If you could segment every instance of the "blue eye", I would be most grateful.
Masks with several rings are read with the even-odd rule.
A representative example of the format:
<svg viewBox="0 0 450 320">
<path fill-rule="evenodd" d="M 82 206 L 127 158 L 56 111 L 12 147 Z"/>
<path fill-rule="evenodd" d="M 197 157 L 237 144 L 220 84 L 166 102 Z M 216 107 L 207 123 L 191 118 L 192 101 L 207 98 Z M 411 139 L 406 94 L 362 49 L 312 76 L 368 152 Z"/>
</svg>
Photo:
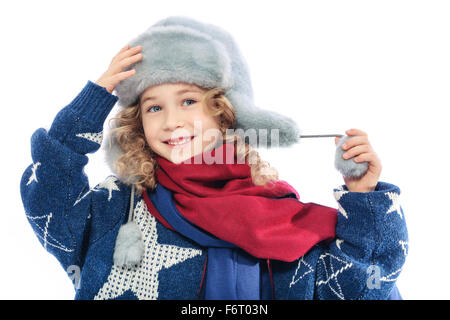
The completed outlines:
<svg viewBox="0 0 450 320">
<path fill-rule="evenodd" d="M 151 111 L 155 109 L 153 108 L 161 108 L 160 106 L 156 105 L 150 107 L 146 110 L 149 112 L 156 112 L 160 110 L 153 111 Z M 187 104 L 189 105 L 194 104 L 198 101 L 191 99 L 188 99 L 184 100 L 184 102 L 189 101 L 190 102 L 192 102 Z M 184 103 L 182 104 L 185 105 Z"/>
<path fill-rule="evenodd" d="M 152 106 L 149 108 L 148 109 L 149 112 L 153 112 L 149 110 L 152 110 L 154 108 L 160 108 L 160 106 L 154 105 L 156 106 Z"/>
<path fill-rule="evenodd" d="M 184 102 L 188 101 L 192 101 L 194 103 L 188 104 L 190 105 L 196 103 L 196 101 L 191 99 L 187 99 L 183 101 L 186 101 Z"/>
</svg>

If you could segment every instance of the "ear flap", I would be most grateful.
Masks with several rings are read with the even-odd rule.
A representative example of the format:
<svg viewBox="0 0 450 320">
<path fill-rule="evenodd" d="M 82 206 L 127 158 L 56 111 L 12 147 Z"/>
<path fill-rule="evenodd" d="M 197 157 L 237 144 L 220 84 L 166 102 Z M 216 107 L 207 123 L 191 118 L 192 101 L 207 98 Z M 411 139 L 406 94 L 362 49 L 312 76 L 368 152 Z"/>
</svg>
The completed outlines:
<svg viewBox="0 0 450 320">
<path fill-rule="evenodd" d="M 358 178 L 362 177 L 367 172 L 368 168 L 368 162 L 355 162 L 353 158 L 347 159 L 343 159 L 342 155 L 346 152 L 341 147 L 344 142 L 350 138 L 349 136 L 344 136 L 338 141 L 336 149 L 335 158 L 335 167 L 344 177 Z"/>
<path fill-rule="evenodd" d="M 128 222 L 120 227 L 116 240 L 113 258 L 115 264 L 119 266 L 132 267 L 139 264 L 143 257 L 145 251 L 140 227 L 134 222 L 134 196 L 135 186 L 132 185 L 130 200 L 130 204 Z"/>
<path fill-rule="evenodd" d="M 124 150 L 120 146 L 116 138 L 116 133 L 111 130 L 115 128 L 115 125 L 113 124 L 110 129 L 106 129 L 106 132 L 102 148 L 105 153 L 105 160 L 112 173 L 116 174 L 115 162 L 123 153 L 124 155 Z"/>
<path fill-rule="evenodd" d="M 236 116 L 236 131 L 242 138 L 246 137 L 246 142 L 253 147 L 268 148 L 287 147 L 299 142 L 301 133 L 299 128 L 296 122 L 290 118 L 279 113 L 256 107 L 250 99 L 234 90 L 228 90 L 225 95 L 235 108 Z"/>
</svg>

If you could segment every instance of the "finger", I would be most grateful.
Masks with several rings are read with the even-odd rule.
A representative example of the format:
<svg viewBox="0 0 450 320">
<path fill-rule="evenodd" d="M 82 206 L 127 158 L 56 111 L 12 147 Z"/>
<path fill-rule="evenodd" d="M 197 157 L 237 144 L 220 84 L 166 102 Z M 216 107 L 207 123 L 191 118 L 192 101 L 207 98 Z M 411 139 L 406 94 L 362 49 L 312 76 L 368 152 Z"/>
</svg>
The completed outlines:
<svg viewBox="0 0 450 320">
<path fill-rule="evenodd" d="M 367 136 L 367 133 L 361 130 L 354 128 L 348 130 L 347 129 L 346 134 L 350 136 L 358 135 Z"/>
<path fill-rule="evenodd" d="M 353 147 L 358 145 L 365 144 L 370 145 L 369 141 L 367 136 L 353 136 L 349 138 L 348 138 L 342 146 L 343 151 L 344 150 L 347 150 Z"/>
<path fill-rule="evenodd" d="M 126 68 L 139 61 L 142 60 L 143 56 L 141 53 L 135 55 L 116 62 L 111 65 L 110 68 L 113 71 L 111 72 L 117 73 L 121 72 L 124 68 Z"/>
<path fill-rule="evenodd" d="M 353 157 L 358 156 L 361 154 L 365 153 L 369 153 L 373 151 L 369 145 L 365 144 L 361 145 L 359 145 L 352 148 L 343 154 L 343 158 L 345 159 L 349 159 Z"/>
<path fill-rule="evenodd" d="M 139 53 L 132 56 L 125 58 L 118 63 L 123 67 L 129 66 L 129 65 L 138 61 L 142 59 L 143 56 L 142 53 Z"/>
<path fill-rule="evenodd" d="M 113 58 L 112 62 L 115 62 L 120 61 L 128 57 L 132 56 L 136 54 L 142 50 L 142 46 L 137 46 L 130 48 L 123 51 L 124 52 L 120 52 Z"/>
<path fill-rule="evenodd" d="M 380 162 L 378 156 L 373 152 L 369 152 L 367 153 L 363 153 L 354 158 L 354 161 L 357 162 L 368 162 L 374 165 L 379 164 Z"/>
<path fill-rule="evenodd" d="M 129 44 L 126 45 L 119 51 L 120 52 L 118 53 L 123 52 L 129 48 Z"/>
<path fill-rule="evenodd" d="M 335 144 L 337 145 L 339 141 L 341 138 L 339 137 L 335 137 Z"/>
<path fill-rule="evenodd" d="M 116 84 L 130 77 L 136 73 L 135 69 L 132 69 L 127 71 L 121 72 L 117 74 L 112 77 L 114 82 Z"/>
<path fill-rule="evenodd" d="M 121 54 L 127 50 L 129 49 L 129 44 L 126 45 L 121 49 L 120 50 L 113 58 L 112 61 L 115 61 L 120 55 Z"/>
</svg>

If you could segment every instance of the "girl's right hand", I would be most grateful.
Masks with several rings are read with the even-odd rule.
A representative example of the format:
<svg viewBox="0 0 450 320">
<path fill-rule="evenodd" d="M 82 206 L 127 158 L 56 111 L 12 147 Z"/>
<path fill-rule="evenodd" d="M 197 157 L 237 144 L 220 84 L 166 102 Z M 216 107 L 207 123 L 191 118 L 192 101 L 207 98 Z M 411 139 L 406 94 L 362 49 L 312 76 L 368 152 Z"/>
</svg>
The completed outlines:
<svg viewBox="0 0 450 320">
<path fill-rule="evenodd" d="M 119 52 L 112 60 L 109 67 L 105 73 L 96 81 L 96 85 L 97 84 L 103 87 L 110 93 L 112 93 L 114 89 L 119 82 L 128 78 L 135 74 L 135 68 L 124 72 L 122 70 L 132 64 L 137 62 L 142 59 L 143 55 L 139 53 L 142 49 L 142 46 L 137 46 L 130 49 L 128 44 L 119 51 Z"/>
</svg>

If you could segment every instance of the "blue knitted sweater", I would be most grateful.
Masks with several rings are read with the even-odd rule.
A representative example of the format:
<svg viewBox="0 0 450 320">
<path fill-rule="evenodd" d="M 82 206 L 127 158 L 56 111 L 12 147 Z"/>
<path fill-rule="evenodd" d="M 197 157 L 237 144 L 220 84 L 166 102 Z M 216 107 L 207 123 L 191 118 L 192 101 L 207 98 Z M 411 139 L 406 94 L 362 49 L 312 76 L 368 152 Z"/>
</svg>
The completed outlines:
<svg viewBox="0 0 450 320">
<path fill-rule="evenodd" d="M 92 188 L 84 171 L 88 158 L 86 154 L 96 152 L 101 146 L 104 121 L 119 98 L 89 80 L 80 93 L 57 114 L 49 130 L 38 128 L 31 137 L 31 154 L 33 163 L 26 168 L 21 179 L 20 189 L 26 216 L 34 232 L 44 248 L 56 257 L 74 283 L 75 299 L 197 299 L 204 269 L 206 248 L 177 232 L 168 229 L 150 214 L 142 197 L 135 195 L 134 219 L 142 231 L 145 248 L 144 258 L 138 267 L 128 268 L 114 265 L 113 258 L 115 242 L 120 226 L 127 222 L 131 188 L 112 175 Z M 404 214 L 399 201 L 400 190 L 397 186 L 380 181 L 373 192 L 363 193 L 349 192 L 345 184 L 333 190 L 338 208 L 338 217 L 335 240 L 327 244 L 323 242 L 316 245 L 302 257 L 292 262 L 272 261 L 272 271 L 275 299 L 388 299 L 398 292 L 395 283 L 405 262 L 408 246 L 408 237 Z M 163 206 L 168 204 L 159 203 L 154 206 Z"/>
</svg>

